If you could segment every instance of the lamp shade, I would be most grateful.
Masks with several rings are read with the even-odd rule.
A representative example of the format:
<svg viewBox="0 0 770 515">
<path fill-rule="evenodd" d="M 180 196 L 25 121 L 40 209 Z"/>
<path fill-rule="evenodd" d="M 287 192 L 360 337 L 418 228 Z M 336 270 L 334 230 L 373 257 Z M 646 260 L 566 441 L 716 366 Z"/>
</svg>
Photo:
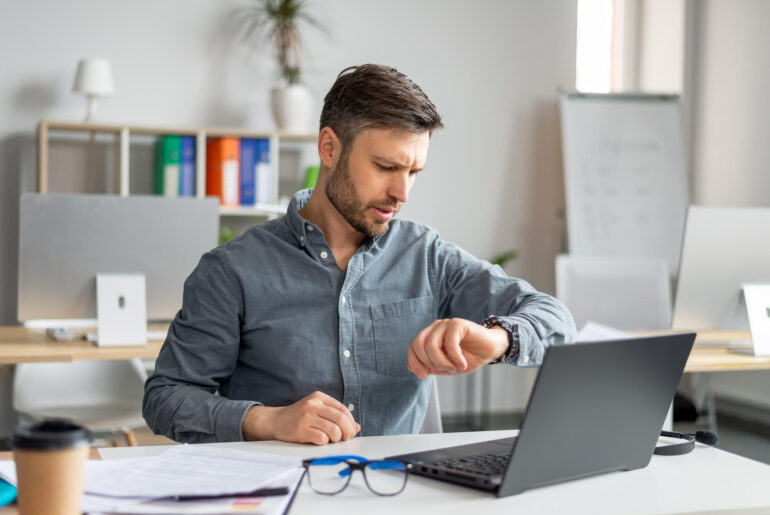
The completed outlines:
<svg viewBox="0 0 770 515">
<path fill-rule="evenodd" d="M 114 92 L 114 85 L 110 60 L 104 59 L 84 59 L 79 61 L 73 88 L 73 92 L 95 97 L 110 97 Z"/>
</svg>

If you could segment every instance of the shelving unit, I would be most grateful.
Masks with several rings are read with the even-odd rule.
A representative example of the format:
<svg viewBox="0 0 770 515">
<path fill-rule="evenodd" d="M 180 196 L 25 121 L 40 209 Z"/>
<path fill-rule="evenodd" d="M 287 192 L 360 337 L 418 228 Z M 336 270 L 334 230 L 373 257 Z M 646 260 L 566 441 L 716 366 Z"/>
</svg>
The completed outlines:
<svg viewBox="0 0 770 515">
<path fill-rule="evenodd" d="M 274 198 L 278 200 L 280 173 L 279 155 L 282 142 L 297 143 L 314 143 L 317 139 L 317 134 L 291 134 L 250 130 L 241 128 L 203 127 L 182 127 L 164 126 L 160 127 L 82 122 L 73 122 L 42 119 L 38 125 L 38 193 L 49 193 L 49 160 L 50 140 L 52 133 L 87 133 L 93 139 L 96 134 L 111 134 L 115 137 L 117 152 L 116 160 L 119 180 L 118 195 L 127 196 L 131 194 L 131 180 L 130 145 L 132 136 L 158 136 L 167 135 L 194 136 L 196 140 L 196 198 L 205 198 L 206 170 L 206 143 L 208 138 L 225 137 L 250 138 L 264 138 L 270 140 L 271 158 L 274 171 L 273 178 Z M 237 208 L 221 208 L 220 212 L 221 216 L 249 217 L 272 217 L 285 213 L 285 206 L 258 204 L 254 206 L 245 206 Z"/>
</svg>

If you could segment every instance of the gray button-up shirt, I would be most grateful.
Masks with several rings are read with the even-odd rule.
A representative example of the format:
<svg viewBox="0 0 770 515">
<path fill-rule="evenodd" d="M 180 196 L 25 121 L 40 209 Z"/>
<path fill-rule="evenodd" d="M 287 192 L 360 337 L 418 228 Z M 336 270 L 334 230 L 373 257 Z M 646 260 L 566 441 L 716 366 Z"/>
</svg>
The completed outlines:
<svg viewBox="0 0 770 515">
<path fill-rule="evenodd" d="M 311 189 L 297 192 L 285 216 L 248 229 L 243 235 L 205 254 L 184 285 L 183 307 L 173 320 L 152 376 L 146 381 L 143 414 L 151 429 L 178 441 L 193 442 L 242 440 L 242 419 L 252 405 L 287 406 L 318 389 L 349 406 L 363 436 L 418 432 L 423 422 L 433 378 L 422 381 L 407 370 L 407 349 L 419 331 L 439 318 L 459 317 L 477 322 L 492 313 L 519 324 L 520 353 L 507 355 L 504 361 L 524 366 L 539 365 L 547 346 L 571 341 L 575 333 L 574 321 L 565 307 L 552 297 L 535 291 L 526 281 L 507 277 L 500 268 L 475 258 L 453 244 L 442 241 L 432 229 L 409 221 L 393 220 L 387 232 L 361 246 L 348 263 L 347 271 L 340 270 L 319 227 L 303 219 L 298 212 L 310 197 Z"/>
</svg>

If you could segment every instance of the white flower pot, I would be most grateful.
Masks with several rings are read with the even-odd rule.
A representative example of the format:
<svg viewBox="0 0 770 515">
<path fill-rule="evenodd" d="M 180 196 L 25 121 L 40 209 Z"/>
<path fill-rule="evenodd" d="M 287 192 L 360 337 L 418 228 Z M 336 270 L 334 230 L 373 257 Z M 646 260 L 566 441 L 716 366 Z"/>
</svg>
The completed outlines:
<svg viewBox="0 0 770 515">
<path fill-rule="evenodd" d="M 281 88 L 272 89 L 272 106 L 273 114 L 277 129 L 282 132 L 291 133 L 308 133 L 312 131 L 311 127 L 313 108 L 313 99 L 310 90 L 305 86 L 301 84 L 296 84 Z"/>
</svg>

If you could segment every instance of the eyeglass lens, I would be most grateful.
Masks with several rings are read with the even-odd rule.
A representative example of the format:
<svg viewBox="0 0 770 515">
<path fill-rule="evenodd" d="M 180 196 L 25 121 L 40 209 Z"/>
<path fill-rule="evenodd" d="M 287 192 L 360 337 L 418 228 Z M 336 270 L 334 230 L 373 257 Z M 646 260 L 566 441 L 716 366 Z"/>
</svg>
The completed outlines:
<svg viewBox="0 0 770 515">
<path fill-rule="evenodd" d="M 400 492 L 404 487 L 407 477 L 407 472 L 405 464 L 399 461 L 387 460 L 382 461 L 369 462 L 364 468 L 365 478 L 368 485 L 371 490 L 381 495 L 392 495 Z"/>
<path fill-rule="evenodd" d="M 325 494 L 335 494 L 343 491 L 350 481 L 351 470 L 346 460 L 334 458 L 320 458 L 310 462 L 307 467 L 309 484 L 314 491 Z M 381 495 L 394 495 L 403 490 L 407 479 L 407 468 L 402 462 L 390 460 L 368 462 L 363 470 L 367 486 L 375 493 Z"/>
</svg>

